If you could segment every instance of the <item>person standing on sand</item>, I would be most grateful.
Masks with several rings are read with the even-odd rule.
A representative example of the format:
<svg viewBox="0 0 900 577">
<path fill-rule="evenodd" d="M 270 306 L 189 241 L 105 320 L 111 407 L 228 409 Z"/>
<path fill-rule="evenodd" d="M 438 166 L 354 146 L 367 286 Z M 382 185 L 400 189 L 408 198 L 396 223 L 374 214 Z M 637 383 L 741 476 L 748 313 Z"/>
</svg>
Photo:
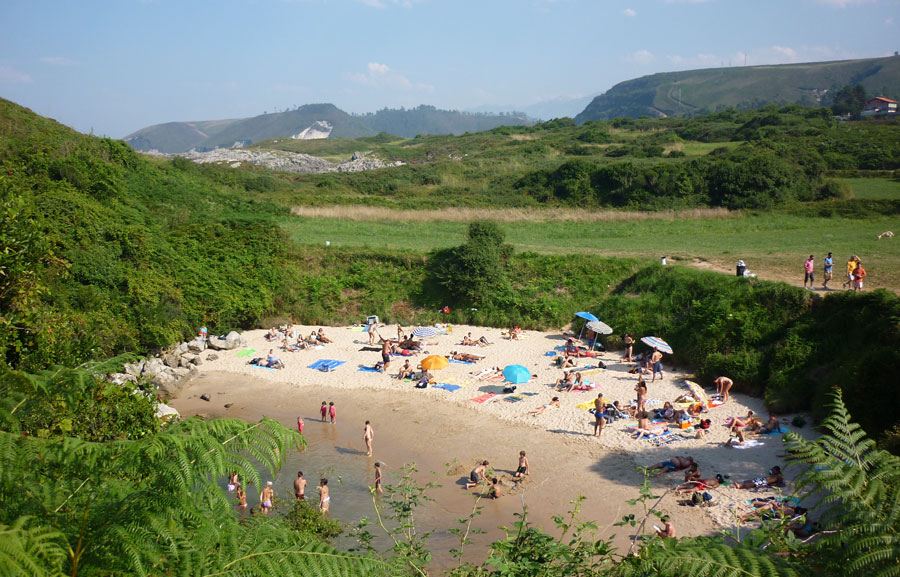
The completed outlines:
<svg viewBox="0 0 900 577">
<path fill-rule="evenodd" d="M 635 390 L 637 394 L 637 399 L 636 413 L 642 413 L 646 412 L 645 403 L 646 403 L 647 389 L 646 383 L 643 378 L 640 374 Z"/>
<path fill-rule="evenodd" d="M 322 513 L 326 513 L 329 511 L 330 503 L 330 498 L 329 489 L 327 486 L 328 480 L 325 478 L 320 479 L 320 484 L 318 488 L 317 488 L 320 494 L 320 499 L 319 508 Z"/>
<path fill-rule="evenodd" d="M 663 354 L 656 348 L 654 348 L 654 352 L 651 356 L 650 360 L 652 367 L 652 377 L 651 382 L 654 382 L 658 373 L 661 381 L 663 379 L 663 375 L 661 361 Z"/>
<path fill-rule="evenodd" d="M 269 510 L 272 508 L 274 499 L 274 491 L 272 488 L 272 481 L 268 481 L 266 486 L 261 492 L 259 500 L 260 500 L 260 509 L 264 514 L 268 514 Z"/>
<path fill-rule="evenodd" d="M 600 437 L 603 429 L 603 428 L 606 423 L 606 419 L 605 406 L 603 400 L 603 394 L 599 392 L 597 397 L 594 401 L 594 414 L 595 418 L 594 427 L 594 435 Z"/>
<path fill-rule="evenodd" d="M 634 338 L 632 334 L 626 333 L 624 337 L 625 351 L 625 355 L 624 362 L 633 362 L 633 358 L 632 356 L 633 352 Z"/>
<path fill-rule="evenodd" d="M 375 343 L 375 339 L 376 327 L 375 323 L 371 323 L 367 326 L 368 340 L 368 344 L 372 345 Z"/>
<path fill-rule="evenodd" d="M 514 475 L 514 478 L 523 478 L 524 476 L 529 474 L 529 463 L 526 457 L 525 450 L 519 452 L 519 460 L 517 469 Z"/>
<path fill-rule="evenodd" d="M 364 435 L 364 441 L 366 445 L 367 449 L 367 456 L 371 457 L 373 452 L 372 447 L 372 442 L 374 438 L 374 432 L 369 420 L 366 420 L 365 424 Z"/>
<path fill-rule="evenodd" d="M 326 401 L 322 401 L 322 403 L 320 409 L 321 418 L 322 422 L 325 422 L 327 418 L 328 414 L 328 406 Z"/>
<path fill-rule="evenodd" d="M 298 500 L 303 500 L 305 493 L 305 489 L 308 483 L 303 477 L 302 471 L 298 471 L 297 478 L 294 482 L 295 495 Z"/>
<path fill-rule="evenodd" d="M 832 252 L 829 252 L 826 257 L 824 261 L 823 272 L 824 277 L 823 286 L 823 290 L 828 290 L 828 282 L 832 280 L 833 274 L 833 259 Z"/>
<path fill-rule="evenodd" d="M 811 290 L 813 289 L 814 277 L 814 255 L 811 254 L 805 262 L 804 268 L 805 272 L 804 283 L 804 288 Z"/>
<path fill-rule="evenodd" d="M 729 401 L 729 392 L 733 385 L 733 380 L 724 376 L 720 376 L 713 381 L 717 386 L 717 394 L 721 399 L 723 403 Z"/>
<path fill-rule="evenodd" d="M 330 422 L 335 425 L 336 419 L 336 408 L 334 404 L 334 402 L 329 402 L 329 408 Z"/>
<path fill-rule="evenodd" d="M 381 357 L 382 355 L 382 365 L 381 372 L 386 373 L 388 372 L 388 368 L 390 364 L 390 353 L 392 341 L 381 338 L 382 346 Z"/>
</svg>

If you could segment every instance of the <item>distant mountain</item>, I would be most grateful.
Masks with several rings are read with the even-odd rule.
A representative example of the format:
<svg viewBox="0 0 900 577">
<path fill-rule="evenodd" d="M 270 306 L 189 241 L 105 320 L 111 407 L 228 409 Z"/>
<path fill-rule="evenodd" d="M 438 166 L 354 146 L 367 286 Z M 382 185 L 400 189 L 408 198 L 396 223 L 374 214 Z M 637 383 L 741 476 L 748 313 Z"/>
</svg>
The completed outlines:
<svg viewBox="0 0 900 577">
<path fill-rule="evenodd" d="M 422 134 L 458 134 L 488 130 L 499 126 L 530 124 L 528 117 L 520 115 L 476 114 L 443 110 L 424 105 L 409 109 L 386 109 L 363 115 L 351 115 L 330 104 L 309 104 L 290 111 L 267 114 L 245 119 L 191 122 L 174 122 L 146 127 L 127 136 L 124 140 L 135 149 L 143 151 L 155 150 L 165 153 L 177 153 L 195 149 L 199 151 L 247 145 L 264 139 L 288 137 L 305 138 L 328 136 L 332 138 L 356 138 L 375 135 L 382 132 L 409 138 Z"/>
<path fill-rule="evenodd" d="M 467 111 L 477 113 L 523 113 L 531 119 L 545 121 L 553 119 L 566 117 L 573 118 L 585 108 L 593 99 L 597 95 L 587 95 L 589 96 L 571 97 L 563 96 L 525 106 L 517 105 L 485 105 L 467 109 Z"/>
<path fill-rule="evenodd" d="M 900 56 L 882 58 L 783 65 L 718 68 L 654 74 L 620 83 L 595 99 L 574 119 L 579 123 L 594 120 L 606 120 L 617 117 L 662 116 L 686 116 L 729 108 L 747 109 L 772 104 L 798 103 L 812 106 L 829 104 L 832 92 L 848 84 L 862 84 L 869 94 L 883 95 L 895 98 L 900 95 Z"/>
</svg>

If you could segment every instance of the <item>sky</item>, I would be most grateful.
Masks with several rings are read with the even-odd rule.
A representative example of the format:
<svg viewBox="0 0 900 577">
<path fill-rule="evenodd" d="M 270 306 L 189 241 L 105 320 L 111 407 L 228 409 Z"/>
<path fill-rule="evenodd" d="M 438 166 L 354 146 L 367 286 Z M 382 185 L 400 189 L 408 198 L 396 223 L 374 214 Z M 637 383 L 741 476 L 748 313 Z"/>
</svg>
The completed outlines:
<svg viewBox="0 0 900 577">
<path fill-rule="evenodd" d="M 888 56 L 900 49 L 900 0 L 209 0 L 1 0 L 0 5 L 0 95 L 80 131 L 119 138 L 146 126 L 166 122 L 249 117 L 311 103 L 332 103 L 345 111 L 359 113 L 424 104 L 455 110 L 522 109 L 548 101 L 580 98 L 601 93 L 622 81 L 658 72 L 716 67 L 807 62 Z"/>
</svg>

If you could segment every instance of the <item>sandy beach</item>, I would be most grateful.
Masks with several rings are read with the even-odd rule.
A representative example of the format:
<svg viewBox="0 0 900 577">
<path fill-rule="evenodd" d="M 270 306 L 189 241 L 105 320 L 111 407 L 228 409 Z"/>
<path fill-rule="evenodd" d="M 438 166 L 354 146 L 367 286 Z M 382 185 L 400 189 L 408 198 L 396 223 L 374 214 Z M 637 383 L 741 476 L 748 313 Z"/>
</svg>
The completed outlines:
<svg viewBox="0 0 900 577">
<path fill-rule="evenodd" d="M 380 351 L 371 350 L 362 327 L 324 327 L 325 335 L 334 341 L 317 349 L 285 353 L 265 340 L 266 330 L 246 331 L 247 349 L 215 352 L 217 360 L 203 362 L 201 378 L 193 380 L 171 404 L 184 415 L 229 416 L 254 421 L 266 414 L 293 428 L 299 415 L 311 426 L 318 418 L 319 406 L 325 398 L 337 399 L 341 441 L 334 445 L 367 475 L 375 459 L 385 460 L 395 471 L 403 463 L 414 461 L 424 470 L 440 471 L 442 487 L 433 496 L 447 528 L 471 509 L 473 499 L 461 484 L 476 462 L 487 458 L 504 481 L 506 496 L 490 503 L 480 526 L 488 531 L 487 540 L 500 537 L 494 526 L 511 523 L 525 501 L 532 521 L 550 530 L 552 515 L 564 513 L 577 495 L 586 495 L 582 518 L 595 520 L 604 528 L 600 534 L 617 534 L 616 545 L 627 548 L 630 531 L 610 525 L 625 514 L 639 511 L 624 502 L 637 496 L 642 477 L 637 469 L 679 455 L 693 455 L 705 479 L 722 473 L 735 482 L 764 475 L 774 465 L 782 464 L 780 435 L 759 437 L 761 445 L 739 450 L 723 446 L 730 433 L 724 422 L 727 417 L 744 416 L 750 408 L 766 420 L 763 400 L 732 393 L 731 401 L 704 414 L 714 422 L 705 439 L 677 432 L 677 442 L 661 444 L 630 438 L 631 418 L 608 423 L 600 437 L 593 436 L 593 416 L 578 404 L 594 401 L 598 394 L 627 406 L 635 396 L 637 376 L 627 371 L 635 365 L 622 363 L 620 351 L 597 353 L 599 357 L 578 359 L 578 365 L 594 388 L 586 391 L 556 392 L 552 386 L 563 373 L 554 363 L 566 339 L 562 332 L 525 331 L 523 340 L 507 341 L 498 329 L 455 325 L 449 333 L 425 339 L 423 352 L 409 358 L 413 367 L 428 354 L 446 355 L 455 350 L 486 357 L 475 364 L 454 363 L 432 373 L 438 382 L 460 387 L 451 391 L 439 388 L 416 389 L 413 382 L 393 379 L 405 359 L 394 356 L 387 374 L 359 371 L 381 360 Z M 658 506 L 672 516 L 680 535 L 701 535 L 735 527 L 734 516 L 742 511 L 746 499 L 790 491 L 790 469 L 786 488 L 749 491 L 723 486 L 713 490 L 714 506 L 694 507 L 679 504 L 685 498 L 667 493 Z M 685 381 L 693 376 L 673 368 L 663 358 L 664 380 L 648 383 L 648 408 L 657 408 L 689 391 Z M 480 370 L 522 364 L 537 377 L 517 386 L 515 393 L 502 394 L 507 383 L 478 380 Z M 511 482 L 519 450 L 526 450 L 533 473 L 521 484 Z M 277 370 L 250 366 L 249 359 L 266 355 L 272 347 L 287 367 Z M 374 459 L 366 456 L 361 433 L 366 418 L 371 420 L 376 432 Z M 658 495 L 683 480 L 681 471 L 652 479 Z M 345 362 L 327 373 L 307 367 L 325 358 Z M 475 340 L 484 335 L 490 346 L 460 346 L 461 338 L 470 332 Z M 528 413 L 549 401 L 559 395 L 562 405 L 535 416 Z M 396 324 L 377 328 L 385 338 L 397 338 Z M 306 336 L 318 327 L 302 326 L 297 329 Z M 470 400 L 491 393 L 497 395 L 480 403 Z M 709 393 L 715 390 L 711 383 L 701 383 Z M 793 415 L 778 415 L 784 425 Z M 209 402 L 199 399 L 204 392 L 212 397 Z M 607 368 L 594 369 L 601 359 Z M 290 470 L 280 482 L 289 483 Z M 813 435 L 809 427 L 799 433 Z"/>
</svg>

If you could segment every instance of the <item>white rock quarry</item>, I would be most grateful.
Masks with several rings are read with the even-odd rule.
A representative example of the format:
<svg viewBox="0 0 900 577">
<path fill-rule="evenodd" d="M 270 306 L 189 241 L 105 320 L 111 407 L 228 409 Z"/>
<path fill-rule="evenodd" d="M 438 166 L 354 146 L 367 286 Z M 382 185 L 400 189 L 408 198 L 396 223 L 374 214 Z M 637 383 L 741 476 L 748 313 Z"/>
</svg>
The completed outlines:
<svg viewBox="0 0 900 577">
<path fill-rule="evenodd" d="M 290 137 L 293 139 L 305 140 L 324 139 L 329 138 L 333 130 L 333 127 L 330 122 L 321 120 L 314 123 L 299 133 Z"/>
<path fill-rule="evenodd" d="M 154 154 L 154 156 L 168 157 L 181 156 L 199 164 L 208 163 L 220 163 L 232 165 L 239 163 L 245 163 L 262 166 L 272 170 L 306 174 L 312 174 L 338 172 L 357 172 L 395 166 L 403 166 L 403 161 L 386 162 L 359 152 L 355 153 L 351 159 L 338 163 L 332 163 L 320 158 L 305 154 L 275 150 L 230 148 L 201 152 L 193 150 L 186 153 L 172 154 Z"/>
</svg>

